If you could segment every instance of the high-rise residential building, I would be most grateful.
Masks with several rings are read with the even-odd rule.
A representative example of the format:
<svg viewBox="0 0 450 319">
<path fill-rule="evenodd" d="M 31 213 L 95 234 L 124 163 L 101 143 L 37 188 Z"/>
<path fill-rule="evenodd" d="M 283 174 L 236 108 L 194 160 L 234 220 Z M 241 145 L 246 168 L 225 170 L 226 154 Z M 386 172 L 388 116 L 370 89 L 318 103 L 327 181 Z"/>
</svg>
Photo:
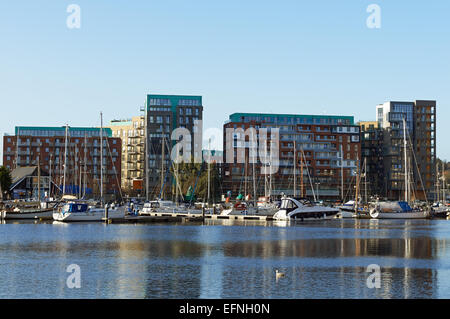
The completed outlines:
<svg viewBox="0 0 450 319">
<path fill-rule="evenodd" d="M 279 195 L 283 194 L 330 200 L 354 198 L 354 187 L 356 179 L 356 169 L 361 158 L 360 135 L 360 127 L 354 124 L 354 118 L 349 116 L 303 115 L 278 114 L 234 113 L 224 125 L 224 159 L 222 171 L 223 181 L 223 190 L 227 192 L 231 191 L 234 196 L 245 193 L 254 196 L 254 183 L 256 190 L 256 196 Z M 269 155 L 269 163 L 264 155 L 266 149 L 270 153 L 269 145 L 273 143 L 277 144 L 276 138 L 279 138 L 276 164 L 279 168 L 275 170 L 270 168 L 274 154 Z M 257 159 L 251 150 L 255 148 L 259 149 Z M 251 142 L 255 137 L 257 145 Z M 265 170 L 269 164 L 270 173 Z M 254 128 L 256 132 L 251 132 L 250 128 Z M 239 156 L 245 158 L 238 161 Z M 278 137 L 276 133 L 277 128 L 279 133 Z"/>
<path fill-rule="evenodd" d="M 19 167 L 40 165 L 41 169 L 51 176 L 52 184 L 51 195 L 63 193 L 63 184 L 66 184 L 65 193 L 77 195 L 81 193 L 91 197 L 100 194 L 101 166 L 101 145 L 100 140 L 101 128 L 67 127 L 68 139 L 66 144 L 66 127 L 49 127 L 17 126 L 15 130 L 15 135 L 4 135 L 3 140 L 3 162 L 5 166 L 12 170 Z M 120 195 L 121 153 L 121 139 L 112 137 L 112 131 L 108 128 L 103 128 L 103 185 L 104 194 Z M 64 173 L 64 161 L 68 164 Z"/>
<path fill-rule="evenodd" d="M 122 165 L 121 174 L 121 186 L 124 193 L 130 196 L 134 196 L 143 195 L 144 190 L 145 158 L 145 116 L 135 116 L 130 119 L 116 120 L 112 120 L 108 126 L 112 131 L 112 136 L 122 140 L 122 156 L 121 161 Z"/>
<path fill-rule="evenodd" d="M 405 190 L 405 163 L 404 140 L 405 133 L 403 122 L 404 120 L 406 124 L 407 150 L 406 158 L 407 174 L 412 178 L 408 179 L 414 183 L 408 187 L 413 190 L 412 197 L 423 200 L 426 199 L 431 200 L 434 195 L 435 172 L 436 166 L 436 101 L 424 100 L 416 100 L 415 102 L 389 101 L 376 107 L 378 127 L 383 130 L 383 150 L 384 172 L 386 188 L 386 196 L 391 199 L 403 199 Z"/>
<path fill-rule="evenodd" d="M 362 169 L 364 173 L 363 185 L 364 191 L 367 190 L 368 196 L 374 196 L 381 197 L 385 196 L 387 184 L 385 182 L 384 174 L 383 147 L 384 131 L 379 127 L 379 123 L 376 121 L 360 121 L 359 124 L 361 128 Z"/>
<path fill-rule="evenodd" d="M 143 184 L 147 185 L 149 198 L 165 196 L 171 191 L 174 184 L 174 180 L 172 172 L 172 163 L 171 158 L 172 146 L 177 142 L 171 140 L 173 131 L 177 128 L 186 129 L 191 138 L 187 151 L 190 151 L 193 158 L 201 159 L 202 153 L 202 141 L 194 138 L 194 135 L 201 134 L 202 126 L 194 124 L 202 120 L 203 112 L 202 96 L 174 95 L 162 95 L 148 94 L 146 101 L 146 112 L 147 128 L 148 148 L 146 152 L 148 167 L 147 182 L 145 179 Z"/>
</svg>

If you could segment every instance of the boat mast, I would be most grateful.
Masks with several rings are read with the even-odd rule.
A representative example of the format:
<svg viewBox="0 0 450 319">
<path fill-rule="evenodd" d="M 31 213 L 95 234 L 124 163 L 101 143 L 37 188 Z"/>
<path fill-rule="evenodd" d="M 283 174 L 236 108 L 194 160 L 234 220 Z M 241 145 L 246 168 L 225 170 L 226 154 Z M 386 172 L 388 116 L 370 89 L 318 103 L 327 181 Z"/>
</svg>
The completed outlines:
<svg viewBox="0 0 450 319">
<path fill-rule="evenodd" d="M 364 161 L 364 176 L 365 192 L 365 202 L 367 205 L 368 201 L 367 186 L 367 158 L 365 158 Z"/>
<path fill-rule="evenodd" d="M 302 156 L 300 156 L 301 163 L 300 174 L 300 183 L 301 193 L 300 197 L 303 198 L 305 197 L 304 192 L 304 180 L 303 182 L 304 177 L 303 168 L 304 168 L 304 164 Z M 302 148 L 301 151 L 302 152 L 303 152 Z"/>
<path fill-rule="evenodd" d="M 87 180 L 87 133 L 85 133 L 84 153 L 84 183 L 83 198 L 84 198 L 86 194 Z"/>
<path fill-rule="evenodd" d="M 208 162 L 208 192 L 207 196 L 208 200 L 208 206 L 210 203 L 210 180 L 211 176 L 210 171 L 210 165 L 212 154 L 211 148 L 210 143 L 211 145 L 211 137 L 209 140 L 209 145 L 208 145 L 210 156 Z M 245 188 L 247 193 L 247 172 L 246 175 L 246 184 Z M 246 169 L 247 167 L 247 162 L 246 164 Z"/>
<path fill-rule="evenodd" d="M 294 181 L 294 189 L 293 193 L 294 199 L 296 196 L 296 186 L 297 188 L 296 181 L 296 166 L 297 162 L 296 155 L 296 142 L 294 139 L 294 145 L 293 143 L 294 151 L 294 160 L 293 165 Z"/>
<path fill-rule="evenodd" d="M 50 199 L 51 195 L 52 178 L 52 156 L 54 155 L 50 154 L 49 169 L 49 192 L 48 196 Z"/>
<path fill-rule="evenodd" d="M 445 185 L 445 165 L 443 161 L 442 163 L 442 189 L 443 195 L 442 200 L 444 205 L 446 204 L 446 200 Z"/>
<path fill-rule="evenodd" d="M 357 170 L 356 175 L 356 182 L 355 207 L 355 212 L 358 216 L 358 211 L 359 193 L 360 179 L 359 158 L 357 158 L 356 169 Z"/>
<path fill-rule="evenodd" d="M 18 131 L 16 139 L 16 163 L 15 168 L 17 169 L 19 166 L 19 148 L 20 134 L 20 130 L 18 127 Z"/>
<path fill-rule="evenodd" d="M 66 180 L 67 162 L 67 157 L 68 139 L 68 124 L 66 124 L 65 139 L 65 146 L 64 161 L 63 168 L 64 166 L 63 177 L 63 196 L 65 195 L 66 189 Z"/>
<path fill-rule="evenodd" d="M 164 198 L 164 188 L 163 190 L 164 184 L 164 163 L 165 149 L 164 144 L 165 136 L 163 132 L 162 147 L 161 165 L 161 199 Z"/>
<path fill-rule="evenodd" d="M 404 170 L 405 178 L 405 202 L 408 202 L 408 182 L 407 163 L 407 149 L 406 130 L 406 121 L 404 116 L 403 120 L 404 138 L 404 164 L 405 172 Z"/>
<path fill-rule="evenodd" d="M 149 199 L 149 185 L 148 166 L 149 165 L 148 160 L 149 153 L 148 146 L 148 133 L 147 129 L 148 123 L 148 117 L 147 106 L 145 106 L 145 123 L 144 127 L 145 131 L 144 134 L 145 141 L 144 145 L 145 149 L 145 157 L 144 161 L 145 165 L 144 167 L 145 171 L 145 189 L 146 201 L 150 200 Z"/>
<path fill-rule="evenodd" d="M 101 162 L 100 177 L 101 180 L 100 185 L 100 195 L 101 205 L 103 208 L 103 121 L 102 112 L 100 112 L 101 121 L 100 140 L 100 158 Z"/>
<path fill-rule="evenodd" d="M 37 157 L 38 173 L 38 201 L 40 201 L 41 196 L 40 192 L 41 180 L 40 163 L 40 156 Z"/>
<path fill-rule="evenodd" d="M 343 162 L 344 158 L 343 151 L 343 147 L 341 143 L 340 147 L 341 163 L 341 199 L 343 203 L 344 201 L 344 166 Z"/>
<path fill-rule="evenodd" d="M 253 155 L 252 162 L 252 167 L 253 183 L 254 201 L 254 207 L 257 207 L 256 202 L 257 193 L 256 186 L 255 168 L 255 158 Z M 254 142 L 255 143 L 254 137 L 254 133 L 252 129 L 252 145 L 253 151 L 255 148 Z M 251 152 L 253 153 L 254 156 L 255 154 L 255 152 Z"/>
</svg>

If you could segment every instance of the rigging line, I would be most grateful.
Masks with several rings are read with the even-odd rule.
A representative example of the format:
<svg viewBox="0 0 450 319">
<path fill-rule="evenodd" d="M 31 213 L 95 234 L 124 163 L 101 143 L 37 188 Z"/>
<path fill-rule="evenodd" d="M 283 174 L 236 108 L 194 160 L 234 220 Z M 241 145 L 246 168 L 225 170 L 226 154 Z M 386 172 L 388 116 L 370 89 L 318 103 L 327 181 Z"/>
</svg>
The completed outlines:
<svg viewBox="0 0 450 319">
<path fill-rule="evenodd" d="M 179 179 L 178 174 L 175 169 L 175 165 L 173 160 L 171 158 L 170 160 L 171 164 L 173 172 L 174 172 L 175 178 L 175 182 L 176 186 L 174 187 L 177 187 L 181 195 L 182 201 L 184 201 L 184 197 L 182 192 L 181 187 L 178 180 Z M 170 149 L 168 143 L 166 139 L 165 141 L 168 150 Z"/>
<path fill-rule="evenodd" d="M 418 167 L 417 160 L 413 149 L 412 148 L 412 143 L 411 138 L 409 134 L 407 131 L 408 139 L 410 142 L 410 148 L 412 152 L 415 165 L 418 172 L 419 177 L 422 187 L 423 192 L 425 197 L 425 200 L 428 204 L 428 200 L 427 195 L 425 190 L 424 185 L 420 171 Z"/>
<path fill-rule="evenodd" d="M 112 155 L 109 143 L 109 138 L 110 137 L 106 136 L 106 141 L 107 147 L 110 157 L 114 172 L 116 181 L 118 187 L 121 200 L 123 200 L 123 199 L 120 182 L 118 179 L 118 176 L 117 171 L 112 158 Z"/>
</svg>

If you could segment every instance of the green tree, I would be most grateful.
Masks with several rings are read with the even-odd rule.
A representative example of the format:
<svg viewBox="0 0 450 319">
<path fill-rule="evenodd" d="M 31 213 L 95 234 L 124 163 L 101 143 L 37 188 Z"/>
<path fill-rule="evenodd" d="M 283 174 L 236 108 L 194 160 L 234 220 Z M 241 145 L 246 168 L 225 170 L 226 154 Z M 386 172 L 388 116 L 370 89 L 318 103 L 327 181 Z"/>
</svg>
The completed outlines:
<svg viewBox="0 0 450 319">
<path fill-rule="evenodd" d="M 0 166 L 0 183 L 3 197 L 5 197 L 6 194 L 9 194 L 9 190 L 12 183 L 12 179 L 10 170 L 6 167 L 4 166 Z"/>
<path fill-rule="evenodd" d="M 184 197 L 191 186 L 194 189 L 197 200 L 206 201 L 208 193 L 208 172 L 207 163 L 179 163 L 178 168 L 179 183 Z M 218 168 L 216 164 L 211 164 L 211 187 L 210 191 L 211 197 L 211 202 L 220 200 L 221 190 L 221 182 Z M 176 192 L 175 187 L 175 181 L 172 181 L 171 195 L 174 196 Z M 171 173 L 174 173 L 173 167 L 171 167 Z"/>
</svg>

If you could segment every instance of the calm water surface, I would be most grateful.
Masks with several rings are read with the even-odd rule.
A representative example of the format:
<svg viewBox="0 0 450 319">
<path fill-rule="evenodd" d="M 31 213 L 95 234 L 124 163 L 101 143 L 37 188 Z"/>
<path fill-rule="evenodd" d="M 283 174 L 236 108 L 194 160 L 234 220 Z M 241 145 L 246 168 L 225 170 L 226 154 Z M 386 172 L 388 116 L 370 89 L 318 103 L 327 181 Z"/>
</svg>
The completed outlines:
<svg viewBox="0 0 450 319">
<path fill-rule="evenodd" d="M 389 221 L 365 220 L 332 220 L 326 221 L 291 224 L 275 222 L 252 222 L 208 221 L 203 224 L 139 224 L 107 225 L 100 223 L 83 224 L 29 223 L 24 222 L 0 224 L 0 298 L 450 298 L 450 220 Z M 378 264 L 381 268 L 381 289 L 369 289 L 365 283 L 369 275 L 365 270 L 369 264 Z M 65 283 L 69 275 L 66 267 L 75 263 L 81 268 L 81 289 L 69 289 Z M 285 273 L 286 277 L 276 281 L 275 268 Z"/>
</svg>

